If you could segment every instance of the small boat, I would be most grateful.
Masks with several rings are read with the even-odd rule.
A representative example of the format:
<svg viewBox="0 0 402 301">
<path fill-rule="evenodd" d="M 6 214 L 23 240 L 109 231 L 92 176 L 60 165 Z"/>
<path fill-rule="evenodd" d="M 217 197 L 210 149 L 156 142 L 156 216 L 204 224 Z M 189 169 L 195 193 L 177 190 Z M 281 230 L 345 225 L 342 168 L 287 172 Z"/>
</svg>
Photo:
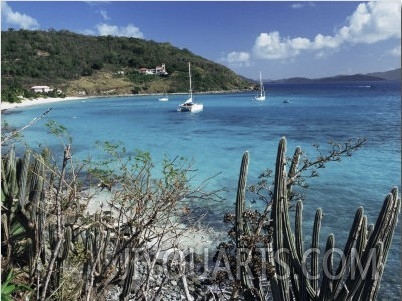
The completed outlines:
<svg viewBox="0 0 402 301">
<path fill-rule="evenodd" d="M 264 86 L 262 81 L 261 70 L 260 72 L 260 92 L 255 98 L 255 100 L 260 101 L 264 101 L 266 99 L 265 95 L 265 91 Z"/>
<path fill-rule="evenodd" d="M 191 75 L 190 62 L 189 65 L 189 95 L 187 100 L 179 105 L 177 109 L 177 111 L 182 112 L 193 112 L 193 113 L 202 111 L 203 109 L 203 104 L 194 102 L 193 100 L 192 89 Z"/>
<path fill-rule="evenodd" d="M 282 102 L 284 103 L 292 103 L 287 99 Z"/>
<path fill-rule="evenodd" d="M 167 93 L 166 92 L 163 96 L 158 99 L 158 101 L 164 102 L 169 100 Z"/>
</svg>

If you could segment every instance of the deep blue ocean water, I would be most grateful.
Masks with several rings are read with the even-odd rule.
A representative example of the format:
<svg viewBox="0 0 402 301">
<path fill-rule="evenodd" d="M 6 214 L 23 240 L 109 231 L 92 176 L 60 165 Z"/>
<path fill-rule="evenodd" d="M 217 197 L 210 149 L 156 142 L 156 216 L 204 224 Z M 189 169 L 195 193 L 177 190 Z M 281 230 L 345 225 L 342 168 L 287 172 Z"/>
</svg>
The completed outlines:
<svg viewBox="0 0 402 301">
<path fill-rule="evenodd" d="M 66 127 L 73 138 L 73 154 L 76 160 L 91 157 L 96 160 L 103 156 L 95 145 L 96 141 L 122 142 L 127 149 L 149 151 L 157 166 L 166 155 L 171 158 L 182 156 L 194 161 L 196 175 L 193 181 L 195 186 L 215 174 L 203 187 L 207 191 L 224 188 L 229 191 L 220 193 L 226 201 L 199 205 L 210 210 L 208 222 L 212 226 L 222 229 L 222 212 L 234 211 L 233 206 L 241 158 L 246 149 L 250 154 L 250 162 L 248 183 L 255 183 L 259 174 L 267 168 L 274 169 L 278 141 L 283 136 L 287 137 L 289 157 L 298 145 L 313 158 L 315 154 L 312 144 L 320 144 L 324 150 L 329 140 L 344 141 L 353 137 L 364 137 L 368 139 L 364 147 L 340 162 L 329 163 L 326 168 L 318 170 L 321 176 L 307 180 L 309 185 L 304 206 L 304 232 L 308 242 L 316 208 L 321 207 L 324 214 L 322 225 L 321 244 L 325 244 L 328 233 L 335 233 L 336 246 L 342 249 L 358 206 L 364 206 L 369 222 L 374 224 L 386 194 L 395 186 L 401 187 L 401 82 L 374 82 L 369 83 L 305 84 L 266 84 L 267 101 L 259 103 L 251 100 L 255 94 L 249 93 L 196 95 L 196 101 L 204 103 L 204 111 L 194 114 L 176 112 L 176 106 L 186 97 L 182 95 L 169 95 L 169 102 L 158 102 L 158 96 L 117 97 L 80 100 L 10 110 L 2 114 L 2 119 L 17 127 L 23 126 L 52 106 L 52 111 L 42 120 L 24 131 L 25 141 L 31 146 L 46 145 L 62 152 L 60 141 L 46 133 L 45 123 L 52 120 Z M 399 223 L 388 258 L 378 300 L 401 300 L 401 223 Z M 259 207 L 258 203 L 249 206 Z"/>
</svg>

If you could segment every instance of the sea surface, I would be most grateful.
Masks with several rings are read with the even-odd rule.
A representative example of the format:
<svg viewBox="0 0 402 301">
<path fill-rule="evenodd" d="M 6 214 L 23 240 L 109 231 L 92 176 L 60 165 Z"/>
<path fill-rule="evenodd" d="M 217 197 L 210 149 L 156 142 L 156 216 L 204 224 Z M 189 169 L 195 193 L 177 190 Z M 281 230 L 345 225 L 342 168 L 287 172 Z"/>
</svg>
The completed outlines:
<svg viewBox="0 0 402 301">
<path fill-rule="evenodd" d="M 320 242 L 324 246 L 328 233 L 335 233 L 336 247 L 343 248 L 357 208 L 363 206 L 369 222 L 374 223 L 387 193 L 396 185 L 401 190 L 401 82 L 354 82 L 330 84 L 265 84 L 267 98 L 265 102 L 253 102 L 254 93 L 218 94 L 195 95 L 196 101 L 204 103 L 204 111 L 195 114 L 176 112 L 177 105 L 185 99 L 185 95 L 169 95 L 169 102 L 158 102 L 158 95 L 148 96 L 97 98 L 14 109 L 2 113 L 2 119 L 19 128 L 52 107 L 51 111 L 46 117 L 24 131 L 24 141 L 33 148 L 39 145 L 46 145 L 62 153 L 63 148 L 60 139 L 48 134 L 45 124 L 51 120 L 67 128 L 72 138 L 73 154 L 76 161 L 90 157 L 94 160 L 105 158 L 96 145 L 96 141 L 122 142 L 128 150 L 149 151 L 157 167 L 164 157 L 183 156 L 194 162 L 195 175 L 193 181 L 194 186 L 201 185 L 205 192 L 225 188 L 220 194 L 224 201 L 195 204 L 200 209 L 208 211 L 206 222 L 220 231 L 226 231 L 223 221 L 223 212 L 234 211 L 235 194 L 242 154 L 249 150 L 250 160 L 248 183 L 256 183 L 261 172 L 268 168 L 274 170 L 277 147 L 280 138 L 285 136 L 288 143 L 288 156 L 292 155 L 298 145 L 313 159 L 317 155 L 312 144 L 319 144 L 325 153 L 328 148 L 328 141 L 346 142 L 349 138 L 363 137 L 368 139 L 366 144 L 351 156 L 340 161 L 328 163 L 325 168 L 319 170 L 319 177 L 306 179 L 309 186 L 306 192 L 303 217 L 307 243 L 310 239 L 315 211 L 319 206 L 324 212 Z M 401 223 L 399 222 L 388 257 L 378 300 L 401 300 Z M 262 208 L 258 201 L 247 204 L 252 208 Z"/>
</svg>

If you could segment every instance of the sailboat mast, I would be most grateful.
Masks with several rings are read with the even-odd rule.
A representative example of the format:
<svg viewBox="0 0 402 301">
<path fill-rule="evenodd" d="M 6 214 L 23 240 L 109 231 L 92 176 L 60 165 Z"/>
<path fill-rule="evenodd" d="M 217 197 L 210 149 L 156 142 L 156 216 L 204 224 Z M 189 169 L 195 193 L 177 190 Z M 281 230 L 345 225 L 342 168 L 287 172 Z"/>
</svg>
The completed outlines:
<svg viewBox="0 0 402 301">
<path fill-rule="evenodd" d="M 191 73 L 190 66 L 190 62 L 188 63 L 189 65 L 189 89 L 190 97 L 192 97 L 192 88 Z"/>
<path fill-rule="evenodd" d="M 264 91 L 264 87 L 262 79 L 262 74 L 260 70 L 260 84 L 261 96 L 265 96 L 263 95 Z"/>
</svg>

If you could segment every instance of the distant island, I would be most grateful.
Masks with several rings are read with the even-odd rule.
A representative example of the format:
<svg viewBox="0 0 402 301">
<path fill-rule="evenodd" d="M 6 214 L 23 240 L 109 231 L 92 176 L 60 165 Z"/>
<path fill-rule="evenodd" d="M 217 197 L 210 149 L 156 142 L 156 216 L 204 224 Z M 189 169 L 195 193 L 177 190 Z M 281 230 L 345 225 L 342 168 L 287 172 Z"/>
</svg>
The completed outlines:
<svg viewBox="0 0 402 301">
<path fill-rule="evenodd" d="M 401 80 L 401 68 L 396 69 L 384 72 L 377 72 L 364 74 L 344 75 L 339 75 L 331 77 L 326 77 L 313 79 L 309 78 L 301 77 L 296 77 L 277 80 L 264 80 L 265 83 L 319 83 L 342 82 L 365 81 L 373 81 L 396 80 Z"/>
</svg>

